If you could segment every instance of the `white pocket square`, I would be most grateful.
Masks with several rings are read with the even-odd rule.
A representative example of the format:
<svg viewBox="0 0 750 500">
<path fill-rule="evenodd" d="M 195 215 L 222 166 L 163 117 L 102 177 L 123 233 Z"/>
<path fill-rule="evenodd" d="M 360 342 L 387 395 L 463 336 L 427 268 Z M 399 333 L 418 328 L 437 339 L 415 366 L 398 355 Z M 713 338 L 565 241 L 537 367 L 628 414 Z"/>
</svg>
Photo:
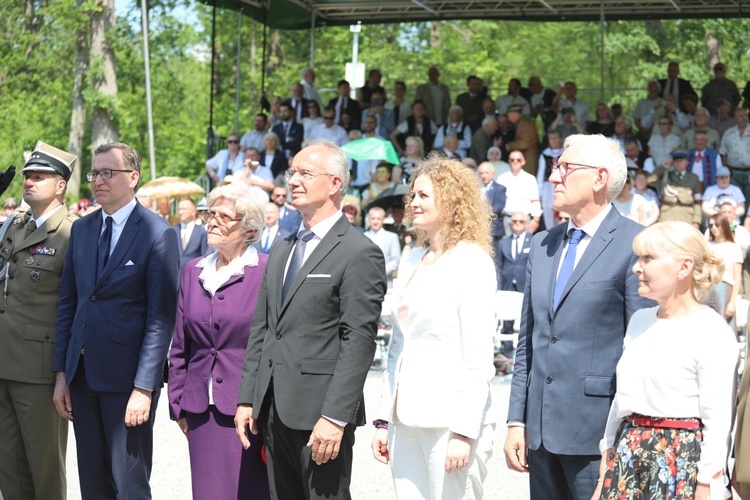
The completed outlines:
<svg viewBox="0 0 750 500">
<path fill-rule="evenodd" d="M 310 274 L 306 277 L 309 278 L 329 278 L 332 276 L 329 274 Z"/>
<path fill-rule="evenodd" d="M 135 265 L 133 261 L 131 260 L 130 260 L 124 265 L 126 266 L 130 266 Z"/>
<path fill-rule="evenodd" d="M 530 252 L 530 248 L 527 248 L 523 249 L 522 253 L 528 253 Z"/>
</svg>

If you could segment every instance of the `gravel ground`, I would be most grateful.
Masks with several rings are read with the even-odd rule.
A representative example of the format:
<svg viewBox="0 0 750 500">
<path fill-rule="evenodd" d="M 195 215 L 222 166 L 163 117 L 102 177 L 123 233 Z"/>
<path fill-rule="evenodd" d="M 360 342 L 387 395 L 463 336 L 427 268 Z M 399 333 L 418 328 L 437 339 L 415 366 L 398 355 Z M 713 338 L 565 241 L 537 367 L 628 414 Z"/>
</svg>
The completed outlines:
<svg viewBox="0 0 750 500">
<path fill-rule="evenodd" d="M 151 481 L 153 498 L 157 500 L 187 500 L 191 498 L 190 467 L 186 440 L 175 423 L 169 420 L 166 398 L 162 398 L 158 407 L 155 425 L 155 443 L 153 469 Z M 389 467 L 374 461 L 369 446 L 375 429 L 369 425 L 356 430 L 355 456 L 353 466 L 352 495 L 354 499 L 378 500 L 395 498 Z M 490 462 L 488 477 L 485 484 L 488 499 L 518 500 L 529 498 L 527 476 L 510 471 L 506 468 L 502 454 L 502 444 L 505 438 L 505 425 L 499 425 L 495 434 L 495 452 Z M 71 428 L 68 449 L 68 500 L 77 500 L 81 498 L 77 475 L 75 439 Z M 502 422 L 505 418 L 510 386 L 496 377 L 492 385 L 492 392 Z M 370 410 L 378 402 L 382 372 L 370 371 L 365 387 L 365 398 Z"/>
</svg>

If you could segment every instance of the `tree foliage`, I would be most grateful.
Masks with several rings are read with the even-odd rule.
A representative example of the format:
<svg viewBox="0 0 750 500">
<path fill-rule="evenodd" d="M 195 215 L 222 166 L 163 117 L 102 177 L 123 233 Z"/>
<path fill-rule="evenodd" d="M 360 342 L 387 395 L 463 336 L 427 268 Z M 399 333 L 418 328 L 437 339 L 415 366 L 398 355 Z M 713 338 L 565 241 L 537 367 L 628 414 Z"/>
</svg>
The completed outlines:
<svg viewBox="0 0 750 500">
<path fill-rule="evenodd" d="M 492 96 L 504 93 L 509 79 L 539 75 L 547 86 L 555 88 L 560 80 L 576 80 L 582 98 L 592 105 L 599 101 L 623 103 L 627 114 L 644 94 L 648 80 L 665 77 L 667 61 L 680 61 L 682 74 L 699 90 L 711 77 L 705 40 L 708 33 L 720 41 L 721 59 L 729 65 L 728 77 L 742 87 L 750 71 L 750 21 L 741 18 L 669 21 L 609 21 L 604 24 L 605 50 L 604 92 L 600 76 L 600 23 L 574 22 L 548 23 L 473 20 L 362 26 L 358 58 L 369 69 L 377 67 L 385 74 L 383 85 L 390 90 L 396 80 L 405 81 L 410 93 L 425 80 L 428 67 L 436 64 L 455 95 L 465 90 L 465 77 L 472 73 L 484 78 Z M 236 77 L 240 73 L 240 133 L 251 127 L 253 115 L 260 111 L 263 59 L 263 25 L 244 16 L 241 22 L 241 57 L 237 62 L 238 12 L 229 10 L 216 10 L 215 77 L 211 81 L 212 8 L 193 0 L 149 0 L 151 70 L 157 175 L 178 175 L 195 179 L 204 169 L 211 88 L 214 92 L 213 121 L 216 132 L 224 136 L 234 132 Z M 76 0 L 34 0 L 30 16 L 23 2 L 0 2 L 0 67 L 0 166 L 23 164 L 23 155 L 40 139 L 64 149 L 68 141 L 72 103 L 76 32 L 86 25 L 96 0 L 85 0 L 79 9 Z M 124 0 L 125 10 L 120 10 L 115 30 L 107 35 L 116 56 L 117 96 L 114 102 L 107 102 L 122 140 L 136 147 L 144 156 L 142 182 L 150 179 L 140 0 Z M 299 80 L 299 69 L 310 64 L 310 31 L 267 31 L 264 87 L 268 96 L 289 97 L 291 83 Z M 318 88 L 333 89 L 351 58 L 352 35 L 347 27 L 316 28 L 315 63 Z M 84 86 L 88 120 L 100 97 L 89 86 L 98 66 L 89 64 Z M 91 162 L 90 129 L 84 139 L 84 154 L 77 167 L 87 171 Z M 21 181 L 16 181 L 8 194 L 20 195 Z M 323 92 L 324 101 L 334 96 L 332 92 Z"/>
</svg>

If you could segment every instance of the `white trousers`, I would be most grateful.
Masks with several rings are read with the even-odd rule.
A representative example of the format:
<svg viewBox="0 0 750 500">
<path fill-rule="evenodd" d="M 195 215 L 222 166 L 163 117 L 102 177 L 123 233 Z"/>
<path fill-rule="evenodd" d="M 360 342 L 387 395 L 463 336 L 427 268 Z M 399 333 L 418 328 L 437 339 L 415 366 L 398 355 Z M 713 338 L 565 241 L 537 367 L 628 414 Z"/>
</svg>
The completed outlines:
<svg viewBox="0 0 750 500">
<path fill-rule="evenodd" d="M 425 499 L 434 500 L 460 500 L 471 489 L 467 489 L 469 472 L 474 466 L 476 459 L 477 441 L 473 442 L 469 459 L 469 467 L 449 473 L 445 472 L 445 460 L 450 433 L 447 428 L 423 428 L 411 427 L 398 423 L 391 422 L 389 426 L 389 455 L 395 490 L 397 498 L 407 500 Z"/>
</svg>

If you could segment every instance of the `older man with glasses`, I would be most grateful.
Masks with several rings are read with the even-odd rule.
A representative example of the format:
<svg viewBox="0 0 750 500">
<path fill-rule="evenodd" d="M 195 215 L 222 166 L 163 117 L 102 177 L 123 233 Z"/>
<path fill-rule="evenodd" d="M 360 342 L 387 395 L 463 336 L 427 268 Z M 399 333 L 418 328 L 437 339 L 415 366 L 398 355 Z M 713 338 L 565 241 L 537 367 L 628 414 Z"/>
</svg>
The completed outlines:
<svg viewBox="0 0 750 500">
<path fill-rule="evenodd" d="M 160 216 L 145 209 L 135 198 L 140 178 L 140 157 L 134 149 L 122 142 L 100 145 L 94 153 L 93 168 L 86 175 L 101 211 L 74 222 L 63 269 L 55 339 L 54 368 L 56 379 L 53 400 L 60 415 L 73 423 L 76 438 L 81 494 L 84 499 L 117 498 L 151 498 L 149 481 L 153 454 L 153 422 L 162 384 L 162 375 L 176 316 L 179 257 L 177 233 Z"/>
<path fill-rule="evenodd" d="M 659 130 L 653 132 L 648 142 L 648 152 L 653 161 L 655 168 L 664 165 L 669 166 L 670 154 L 681 146 L 681 138 L 673 134 L 674 120 L 671 116 L 663 116 L 658 119 L 657 125 Z"/>
<path fill-rule="evenodd" d="M 267 450 L 268 470 L 272 498 L 293 499 L 348 499 L 353 457 L 354 429 L 365 423 L 363 388 L 375 350 L 377 323 L 386 289 L 385 262 L 381 250 L 348 222 L 340 209 L 349 179 L 348 159 L 337 146 L 329 141 L 314 140 L 295 156 L 291 168 L 285 172 L 292 195 L 292 203 L 302 215 L 303 223 L 295 229 L 294 235 L 278 242 L 270 253 L 258 300 L 246 354 L 235 422 L 237 433 L 244 447 L 250 447 L 249 433 L 256 434 L 260 427 Z"/>
<path fill-rule="evenodd" d="M 322 117 L 323 122 L 312 129 L 310 136 L 311 140 L 319 139 L 328 140 L 340 147 L 349 142 L 348 135 L 345 129 L 339 125 L 335 125 L 335 109 L 331 107 L 327 107 L 323 110 Z"/>
<path fill-rule="evenodd" d="M 501 174 L 497 179 L 497 183 L 505 187 L 507 198 L 503 212 L 504 234 L 511 234 L 510 220 L 513 213 L 520 212 L 531 215 L 528 231 L 533 235 L 539 227 L 542 211 L 537 180 L 534 176 L 524 170 L 526 160 L 522 151 L 515 150 L 510 152 L 509 161 L 512 171 Z"/>
<path fill-rule="evenodd" d="M 637 259 L 632 250 L 632 241 L 643 227 L 620 215 L 610 202 L 622 190 L 628 175 L 624 157 L 617 142 L 599 135 L 572 135 L 565 140 L 564 149 L 549 179 L 554 185 L 554 209 L 568 213 L 572 219 L 532 238 L 524 293 L 523 316 L 516 357 L 508 417 L 509 429 L 504 449 L 507 466 L 513 470 L 530 473 L 530 500 L 557 498 L 589 500 L 596 488 L 600 459 L 599 443 L 615 391 L 615 369 L 622 351 L 622 343 L 629 318 L 638 309 L 651 304 L 637 295 L 638 278 L 631 270 Z"/>
</svg>

